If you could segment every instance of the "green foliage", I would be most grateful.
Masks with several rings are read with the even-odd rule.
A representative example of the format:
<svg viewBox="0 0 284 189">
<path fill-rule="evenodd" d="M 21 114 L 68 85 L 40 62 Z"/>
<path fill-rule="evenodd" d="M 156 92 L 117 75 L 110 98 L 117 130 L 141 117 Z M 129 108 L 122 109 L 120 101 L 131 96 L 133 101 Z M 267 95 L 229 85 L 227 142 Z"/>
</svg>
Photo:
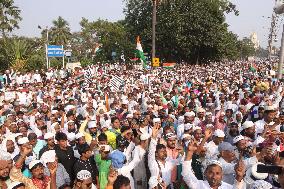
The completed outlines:
<svg viewBox="0 0 284 189">
<path fill-rule="evenodd" d="M 50 34 L 50 44 L 59 45 L 66 45 L 70 39 L 71 38 L 71 34 L 70 30 L 69 23 L 60 16 L 57 18 L 58 19 L 53 21 L 53 26 L 50 31 L 49 36 Z"/>
<path fill-rule="evenodd" d="M 92 59 L 96 61 L 108 61 L 112 60 L 112 52 L 116 52 L 118 59 L 123 52 L 127 57 L 133 54 L 135 47 L 135 43 L 130 42 L 124 25 L 122 21 L 116 22 L 110 22 L 106 20 L 98 20 L 94 22 L 89 22 L 87 19 L 83 18 L 80 24 L 82 28 L 82 32 L 72 36 L 71 43 L 72 49 L 75 54 L 80 58 L 78 59 L 87 58 Z M 99 52 L 95 53 L 95 49 L 99 46 L 100 50 Z"/>
<path fill-rule="evenodd" d="M 225 14 L 234 11 L 236 15 L 238 13 L 235 6 L 228 1 L 222 0 L 216 0 L 212 1 L 204 0 L 179 0 L 169 1 L 165 0 L 158 4 L 156 33 L 157 37 L 156 41 L 157 45 L 157 56 L 163 59 L 179 61 L 180 60 L 193 61 L 211 59 L 217 59 L 217 60 L 233 56 L 235 59 L 237 39 L 232 33 L 228 32 L 228 26 L 225 21 Z M 126 24 L 128 32 L 135 36 L 141 36 L 146 52 L 151 52 L 151 37 L 152 30 L 151 26 L 152 18 L 152 1 L 131 0 L 127 0 L 125 9 L 126 19 Z"/>
<path fill-rule="evenodd" d="M 20 16 L 20 12 L 21 12 L 18 7 L 14 5 L 14 1 L 12 0 L 1 0 L 0 3 L 0 30 L 3 37 L 6 37 L 6 33 L 8 32 L 12 32 L 15 28 L 19 28 L 18 22 L 23 19 Z"/>
<path fill-rule="evenodd" d="M 6 69 L 10 67 L 12 67 L 16 70 L 21 71 L 27 71 L 35 69 L 40 69 L 44 63 L 44 48 L 40 46 L 39 42 L 37 39 L 13 37 L 12 38 L 8 38 L 0 40 L 0 63 L 1 67 L 0 68 L 1 70 Z"/>
</svg>

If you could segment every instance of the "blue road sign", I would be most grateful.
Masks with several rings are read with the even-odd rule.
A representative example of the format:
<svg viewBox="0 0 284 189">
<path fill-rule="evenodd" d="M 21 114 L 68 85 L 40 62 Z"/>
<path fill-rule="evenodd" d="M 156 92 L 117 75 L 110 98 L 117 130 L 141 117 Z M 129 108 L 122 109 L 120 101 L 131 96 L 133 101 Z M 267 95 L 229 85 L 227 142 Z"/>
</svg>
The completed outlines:
<svg viewBox="0 0 284 189">
<path fill-rule="evenodd" d="M 64 55 L 64 51 L 63 46 L 49 45 L 47 47 L 47 51 L 48 57 L 63 57 Z"/>
</svg>

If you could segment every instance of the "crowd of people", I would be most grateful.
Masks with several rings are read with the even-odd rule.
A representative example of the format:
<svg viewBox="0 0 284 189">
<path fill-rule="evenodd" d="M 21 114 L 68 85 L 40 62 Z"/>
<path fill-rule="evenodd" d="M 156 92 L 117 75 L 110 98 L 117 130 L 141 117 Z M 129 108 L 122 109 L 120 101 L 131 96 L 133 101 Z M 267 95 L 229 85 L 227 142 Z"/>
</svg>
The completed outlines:
<svg viewBox="0 0 284 189">
<path fill-rule="evenodd" d="M 124 64 L 110 65 L 94 65 L 83 68 L 77 67 L 73 70 L 63 69 L 51 69 L 26 73 L 8 70 L 0 75 L 0 134 L 1 138 L 0 157 L 0 189 L 7 189 L 91 189 L 252 189 L 271 189 L 284 188 L 284 91 L 283 82 L 276 79 L 272 64 L 268 61 L 248 62 L 243 61 L 235 62 L 214 62 L 202 65 L 177 64 L 173 69 L 155 68 L 144 70 L 136 66 L 129 67 Z"/>
</svg>

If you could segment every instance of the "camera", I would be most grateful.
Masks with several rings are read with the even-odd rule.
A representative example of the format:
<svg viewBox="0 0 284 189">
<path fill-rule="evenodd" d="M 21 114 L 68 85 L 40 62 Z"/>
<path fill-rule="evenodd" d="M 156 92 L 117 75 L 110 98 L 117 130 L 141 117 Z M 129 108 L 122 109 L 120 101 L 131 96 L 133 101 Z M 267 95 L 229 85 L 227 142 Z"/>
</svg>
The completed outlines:
<svg viewBox="0 0 284 189">
<path fill-rule="evenodd" d="M 283 170 L 283 167 L 279 166 L 271 165 L 264 165 L 260 164 L 258 165 L 257 166 L 257 172 L 260 173 L 266 173 L 274 175 L 278 175 L 282 174 Z"/>
</svg>

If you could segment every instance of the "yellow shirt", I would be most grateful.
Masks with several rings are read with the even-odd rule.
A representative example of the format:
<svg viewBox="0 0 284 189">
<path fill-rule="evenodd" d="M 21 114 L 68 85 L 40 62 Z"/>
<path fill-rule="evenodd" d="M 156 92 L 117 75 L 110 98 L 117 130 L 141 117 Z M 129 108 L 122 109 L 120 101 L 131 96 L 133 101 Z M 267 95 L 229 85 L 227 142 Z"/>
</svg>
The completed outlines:
<svg viewBox="0 0 284 189">
<path fill-rule="evenodd" d="M 114 149 L 116 149 L 116 134 L 110 131 L 106 131 L 105 133 L 107 137 L 107 141 L 110 146 Z"/>
<path fill-rule="evenodd" d="M 86 130 L 86 125 L 87 127 L 88 120 L 85 120 L 81 125 L 79 129 L 79 132 L 83 134 L 84 134 L 85 138 L 87 143 L 90 144 L 93 138 L 92 137 L 89 132 L 84 131 Z"/>
</svg>

